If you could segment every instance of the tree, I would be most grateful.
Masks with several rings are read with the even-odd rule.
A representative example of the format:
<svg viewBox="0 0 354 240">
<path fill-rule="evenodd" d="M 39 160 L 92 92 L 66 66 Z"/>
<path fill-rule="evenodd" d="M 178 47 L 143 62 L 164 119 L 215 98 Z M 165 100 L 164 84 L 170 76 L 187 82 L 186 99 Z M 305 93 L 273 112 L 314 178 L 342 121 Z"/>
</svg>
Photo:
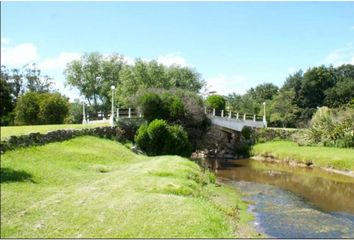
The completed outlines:
<svg viewBox="0 0 354 240">
<path fill-rule="evenodd" d="M 29 65 L 25 68 L 25 72 L 24 77 L 26 78 L 28 91 L 33 92 L 40 92 L 38 93 L 48 92 L 51 90 L 52 82 L 52 78 L 46 75 L 42 76 L 41 74 L 41 70 L 37 69 L 36 64 L 31 64 L 33 65 Z"/>
<path fill-rule="evenodd" d="M 65 119 L 69 112 L 69 102 L 67 98 L 58 93 L 43 93 L 39 95 L 39 102 L 40 110 L 39 115 L 40 123 L 43 124 L 60 124 L 64 123 L 64 119 Z"/>
<path fill-rule="evenodd" d="M 205 102 L 206 106 L 210 109 L 220 110 L 224 110 L 225 108 L 225 101 L 224 97 L 223 97 L 219 95 L 210 95 L 212 96 L 208 96 Z"/>
<path fill-rule="evenodd" d="M 280 123 L 282 127 L 295 127 L 296 125 L 296 120 L 299 114 L 299 109 L 295 103 L 294 105 L 295 91 L 293 90 L 283 90 L 279 92 L 279 94 L 275 96 L 271 104 L 269 111 L 271 115 L 270 116 L 270 124 L 274 126 L 280 125 L 277 123 Z"/>
<path fill-rule="evenodd" d="M 14 106 L 14 103 L 12 95 L 12 90 L 10 84 L 6 81 L 6 77 L 1 71 L 0 86 L 0 103 L 1 101 L 0 108 L 0 122 L 2 126 L 7 125 L 11 122 L 11 118 L 10 114 L 13 110 Z"/>
<path fill-rule="evenodd" d="M 28 92 L 20 97 L 17 102 L 15 109 L 15 124 L 18 125 L 32 125 L 39 124 L 40 122 L 39 115 L 40 109 L 39 98 L 39 94 L 34 92 Z"/>
<path fill-rule="evenodd" d="M 63 123 L 65 118 L 67 115 L 69 110 L 68 107 L 69 103 L 67 98 L 63 96 L 58 93 L 47 93 L 27 92 L 19 98 L 15 108 L 15 125 L 27 125 L 50 124 L 59 124 Z"/>
<path fill-rule="evenodd" d="M 278 92 L 279 88 L 273 84 L 271 83 L 266 83 L 258 85 L 254 88 L 252 88 L 246 92 L 251 96 L 252 100 L 253 98 L 256 102 L 256 103 L 260 104 L 267 100 L 272 100 L 272 99 Z"/>
<path fill-rule="evenodd" d="M 103 56 L 96 52 L 92 53 L 83 55 L 80 60 L 75 60 L 69 63 L 66 68 L 64 72 L 66 76 L 68 86 L 77 87 L 82 95 L 86 98 L 90 105 L 92 101 L 94 108 L 98 113 L 98 102 L 99 94 L 102 90 L 102 83 L 105 79 L 102 78 L 102 66 Z"/>
</svg>

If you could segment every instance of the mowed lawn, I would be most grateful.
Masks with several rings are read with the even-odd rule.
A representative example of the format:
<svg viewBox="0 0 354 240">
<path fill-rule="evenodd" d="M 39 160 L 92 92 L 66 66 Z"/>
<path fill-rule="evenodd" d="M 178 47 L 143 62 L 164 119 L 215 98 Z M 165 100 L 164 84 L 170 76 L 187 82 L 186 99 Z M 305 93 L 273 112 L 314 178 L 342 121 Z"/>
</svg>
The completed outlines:
<svg viewBox="0 0 354 240">
<path fill-rule="evenodd" d="M 92 124 L 68 124 L 46 125 L 38 125 L 16 126 L 4 126 L 6 127 L 1 126 L 1 140 L 3 140 L 11 136 L 16 135 L 21 135 L 38 132 L 43 133 L 48 133 L 46 132 L 62 129 L 76 129 L 91 128 L 104 126 L 108 126 L 110 124 L 106 123 L 96 123 Z"/>
<path fill-rule="evenodd" d="M 85 238 L 113 238 L 117 237 L 130 238 L 190 237 L 201 238 L 252 237 L 256 234 L 251 228 L 248 232 L 246 222 L 253 218 L 247 211 L 247 205 L 241 201 L 240 195 L 233 189 L 223 186 L 213 184 L 213 175 L 202 171 L 198 165 L 187 159 L 176 156 L 147 157 L 135 154 L 120 143 L 88 136 L 84 136 L 59 143 L 53 143 L 45 145 L 5 152 L 1 159 L 1 237 L 70 238 L 80 237 Z"/>
<path fill-rule="evenodd" d="M 325 147 L 317 146 L 300 146 L 296 143 L 288 141 L 274 141 L 265 143 L 257 144 L 252 148 L 252 154 L 255 155 L 267 157 L 271 156 L 279 160 L 288 161 L 296 161 L 302 163 L 307 163 L 311 162 L 316 166 L 336 169 L 341 170 L 347 170 L 354 171 L 354 149 L 344 148 Z"/>
</svg>

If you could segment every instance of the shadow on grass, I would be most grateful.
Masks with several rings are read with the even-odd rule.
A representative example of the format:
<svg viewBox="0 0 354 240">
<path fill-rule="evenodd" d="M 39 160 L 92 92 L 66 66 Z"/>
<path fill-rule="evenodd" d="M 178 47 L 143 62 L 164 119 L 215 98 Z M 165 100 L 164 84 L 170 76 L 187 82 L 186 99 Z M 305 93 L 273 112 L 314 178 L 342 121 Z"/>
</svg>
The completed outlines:
<svg viewBox="0 0 354 240">
<path fill-rule="evenodd" d="M 14 170 L 10 168 L 0 168 L 0 183 L 11 182 L 20 182 L 29 181 L 33 183 L 37 183 L 32 179 L 32 175 L 24 171 L 20 171 Z"/>
</svg>

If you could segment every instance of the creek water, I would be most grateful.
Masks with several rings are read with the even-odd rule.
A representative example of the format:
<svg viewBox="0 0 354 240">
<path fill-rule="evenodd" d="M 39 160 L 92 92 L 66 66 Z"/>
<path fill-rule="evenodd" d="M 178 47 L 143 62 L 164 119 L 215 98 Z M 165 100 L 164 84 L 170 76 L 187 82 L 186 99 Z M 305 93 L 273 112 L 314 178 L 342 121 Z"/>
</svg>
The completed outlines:
<svg viewBox="0 0 354 240">
<path fill-rule="evenodd" d="M 255 216 L 254 224 L 256 229 L 270 237 L 285 238 L 354 238 L 354 179 L 346 176 L 327 172 L 323 170 L 297 167 L 293 167 L 286 165 L 260 162 L 253 160 L 234 160 L 222 163 L 220 168 L 215 171 L 218 179 L 229 185 L 233 186 L 243 193 L 244 199 L 250 203 L 250 210 Z"/>
</svg>

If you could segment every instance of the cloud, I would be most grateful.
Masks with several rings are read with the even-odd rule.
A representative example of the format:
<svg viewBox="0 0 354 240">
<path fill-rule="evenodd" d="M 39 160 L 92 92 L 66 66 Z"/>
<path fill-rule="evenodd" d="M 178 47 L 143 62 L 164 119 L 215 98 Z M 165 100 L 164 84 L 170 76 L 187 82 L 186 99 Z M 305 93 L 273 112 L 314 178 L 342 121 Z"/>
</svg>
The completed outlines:
<svg viewBox="0 0 354 240">
<path fill-rule="evenodd" d="M 179 54 L 166 54 L 168 55 L 163 55 L 158 57 L 157 60 L 157 62 L 166 66 L 178 65 L 184 67 L 188 66 L 186 59 L 184 58 Z"/>
<path fill-rule="evenodd" d="M 66 66 L 66 64 L 74 60 L 80 59 L 81 55 L 82 54 L 77 53 L 63 52 L 57 56 L 53 58 L 44 59 L 43 61 L 40 61 L 38 65 L 41 70 L 63 70 Z"/>
<path fill-rule="evenodd" d="M 215 76 L 210 77 L 206 77 L 206 79 L 208 91 L 216 91 L 218 95 L 219 94 L 223 95 L 227 95 L 231 93 L 243 94 L 246 93 L 246 92 L 249 87 L 249 79 L 244 76 L 238 75 L 233 75 L 229 76 L 220 74 Z"/>
<path fill-rule="evenodd" d="M 336 67 L 337 66 L 339 66 L 343 64 L 354 64 L 354 47 L 352 43 L 348 43 L 345 47 L 338 49 L 335 50 L 327 55 L 325 61 L 327 64 L 331 64 Z"/>
<path fill-rule="evenodd" d="M 1 45 L 7 45 L 9 43 L 9 39 L 7 38 L 1 38 Z"/>
<path fill-rule="evenodd" d="M 8 46 L 9 44 L 9 40 L 5 38 L 1 38 L 1 64 L 10 67 L 20 67 L 24 65 L 33 63 L 37 61 L 38 61 L 39 57 L 36 46 L 34 44 L 30 43 L 25 43 L 13 46 Z"/>
</svg>

